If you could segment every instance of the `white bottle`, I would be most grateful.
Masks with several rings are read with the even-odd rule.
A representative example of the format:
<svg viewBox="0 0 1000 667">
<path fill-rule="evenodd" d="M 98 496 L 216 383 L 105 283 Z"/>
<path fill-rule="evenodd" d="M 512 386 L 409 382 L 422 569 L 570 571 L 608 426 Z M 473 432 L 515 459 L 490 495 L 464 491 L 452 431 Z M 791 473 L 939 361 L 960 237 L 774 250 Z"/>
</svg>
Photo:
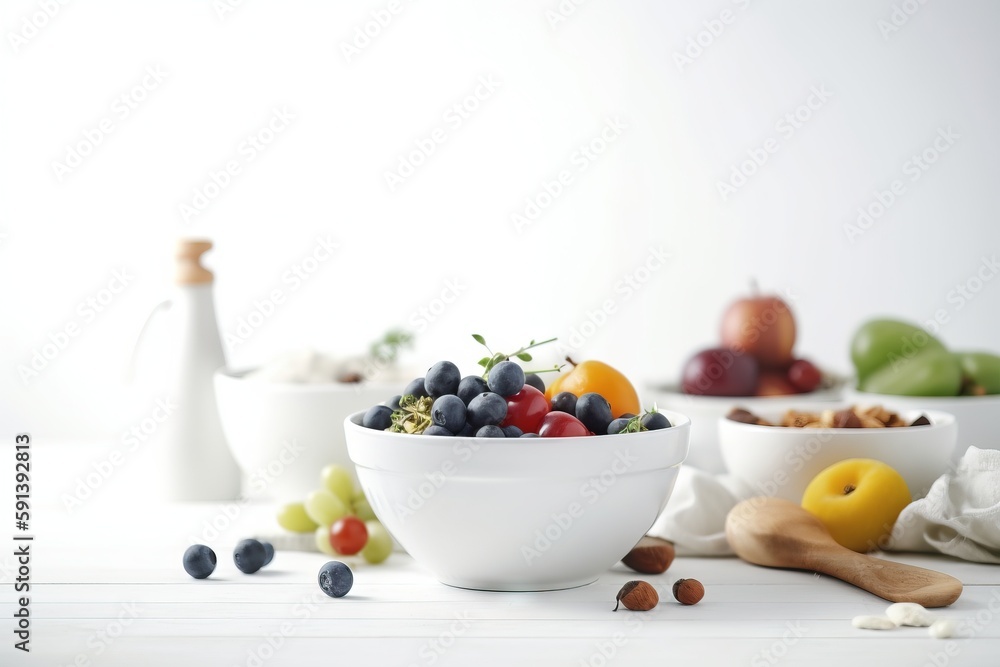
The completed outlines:
<svg viewBox="0 0 1000 667">
<path fill-rule="evenodd" d="M 175 414 L 163 424 L 164 432 L 161 442 L 165 491 L 168 499 L 182 501 L 216 501 L 236 499 L 240 495 L 241 473 L 228 447 L 220 424 L 213 384 L 213 373 L 226 364 L 217 324 L 213 300 L 213 274 L 200 264 L 201 255 L 213 246 L 208 240 L 181 240 L 177 246 L 175 288 L 167 318 L 169 322 L 166 338 L 166 394 L 178 407 Z"/>
</svg>

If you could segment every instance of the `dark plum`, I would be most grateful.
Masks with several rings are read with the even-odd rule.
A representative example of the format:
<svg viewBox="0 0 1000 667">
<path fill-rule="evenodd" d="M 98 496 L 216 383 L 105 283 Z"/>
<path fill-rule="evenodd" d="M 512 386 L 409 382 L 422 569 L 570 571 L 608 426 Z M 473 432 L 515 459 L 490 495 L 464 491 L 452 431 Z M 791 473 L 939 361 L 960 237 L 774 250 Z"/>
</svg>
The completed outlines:
<svg viewBox="0 0 1000 667">
<path fill-rule="evenodd" d="M 716 396 L 751 396 L 755 394 L 759 371 L 758 362 L 750 354 L 741 354 L 727 348 L 712 348 L 700 352 L 691 357 L 685 364 L 682 375 L 682 392 L 689 394 Z"/>
</svg>

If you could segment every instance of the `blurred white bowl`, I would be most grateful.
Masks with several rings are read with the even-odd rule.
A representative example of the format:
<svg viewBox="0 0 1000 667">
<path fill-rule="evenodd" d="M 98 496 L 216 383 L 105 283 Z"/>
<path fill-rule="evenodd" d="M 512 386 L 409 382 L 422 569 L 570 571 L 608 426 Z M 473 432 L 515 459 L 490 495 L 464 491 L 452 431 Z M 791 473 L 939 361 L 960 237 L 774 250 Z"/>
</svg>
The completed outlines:
<svg viewBox="0 0 1000 667">
<path fill-rule="evenodd" d="M 656 403 L 657 407 L 677 411 L 689 417 L 691 421 L 690 452 L 684 464 L 715 474 L 725 473 L 726 469 L 720 450 L 717 425 L 719 419 L 727 414 L 735 407 L 742 407 L 754 413 L 781 413 L 792 408 L 813 409 L 825 409 L 825 405 L 842 399 L 842 392 L 840 387 L 802 394 L 768 397 L 720 397 L 695 395 L 682 393 L 677 385 L 646 386 L 643 401 Z"/>
<path fill-rule="evenodd" d="M 932 410 L 948 412 L 955 416 L 957 423 L 957 445 L 952 455 L 953 460 L 957 461 L 970 445 L 985 449 L 1000 449 L 1000 431 L 997 427 L 997 422 L 1000 417 L 1000 395 L 941 397 L 917 397 L 866 393 L 852 389 L 847 392 L 848 399 L 854 402 L 864 404 L 880 404 L 895 411 L 914 410 Z"/>
<path fill-rule="evenodd" d="M 785 498 L 798 504 L 807 485 L 823 469 L 842 460 L 852 458 L 872 458 L 888 464 L 903 476 L 914 499 L 925 496 L 933 481 L 949 470 L 957 433 L 955 416 L 944 412 L 925 410 L 908 410 L 898 412 L 908 423 L 924 413 L 932 423 L 926 426 L 882 428 L 804 428 L 754 425 L 721 418 L 717 424 L 722 455 L 729 472 L 750 486 L 757 494 Z M 753 413 L 771 422 L 780 421 L 783 411 L 761 412 Z M 842 409 L 848 405 L 836 404 L 829 409 Z"/>
<path fill-rule="evenodd" d="M 249 371 L 231 371 L 221 368 L 214 376 L 217 402 L 223 431 L 234 457 L 246 476 L 245 495 L 268 495 L 281 502 L 302 501 L 310 491 L 321 487 L 320 470 L 331 462 L 353 470 L 347 451 L 342 422 L 348 415 L 389 399 L 403 387 L 398 383 L 289 383 L 242 377 Z"/>
<path fill-rule="evenodd" d="M 669 497 L 688 447 L 689 419 L 676 413 L 664 412 L 673 425 L 668 429 L 609 436 L 504 439 L 418 436 L 367 429 L 360 425 L 362 413 L 353 414 L 344 424 L 350 456 L 357 466 L 359 481 L 376 515 L 409 554 L 443 583 L 464 588 L 513 591 L 562 589 L 590 583 L 624 556 L 650 528 Z"/>
</svg>

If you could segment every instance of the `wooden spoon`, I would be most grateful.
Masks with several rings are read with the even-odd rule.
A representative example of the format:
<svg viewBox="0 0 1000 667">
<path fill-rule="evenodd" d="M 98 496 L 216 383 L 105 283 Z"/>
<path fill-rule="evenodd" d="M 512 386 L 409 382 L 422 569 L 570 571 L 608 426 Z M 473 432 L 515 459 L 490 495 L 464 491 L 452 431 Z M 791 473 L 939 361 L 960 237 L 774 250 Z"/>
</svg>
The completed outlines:
<svg viewBox="0 0 1000 667">
<path fill-rule="evenodd" d="M 739 503 L 728 514 L 725 528 L 728 542 L 739 557 L 751 563 L 764 566 L 810 570 L 836 577 L 892 602 L 915 602 L 927 607 L 943 607 L 955 602 L 961 594 L 963 586 L 959 580 L 940 572 L 884 560 L 855 552 L 836 543 L 821 521 L 796 504 L 787 500 L 767 497 L 756 497 Z"/>
</svg>

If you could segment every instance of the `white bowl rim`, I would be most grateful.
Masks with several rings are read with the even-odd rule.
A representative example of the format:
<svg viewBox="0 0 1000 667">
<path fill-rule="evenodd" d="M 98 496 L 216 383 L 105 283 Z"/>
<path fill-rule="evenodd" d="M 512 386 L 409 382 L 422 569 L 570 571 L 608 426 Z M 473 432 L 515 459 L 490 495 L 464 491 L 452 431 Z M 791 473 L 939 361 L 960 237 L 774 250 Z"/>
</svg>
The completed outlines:
<svg viewBox="0 0 1000 667">
<path fill-rule="evenodd" d="M 344 391 L 369 389 L 376 388 L 382 390 L 398 387 L 399 383 L 392 381 L 366 380 L 359 382 L 340 382 L 336 381 L 322 382 L 299 382 L 295 381 L 245 378 L 248 373 L 258 370 L 261 366 L 252 366 L 236 369 L 223 366 L 214 371 L 214 376 L 222 381 L 240 383 L 244 381 L 286 391 L 296 392 L 294 391 L 308 392 L 337 390 Z"/>
<path fill-rule="evenodd" d="M 619 475 L 631 476 L 680 466 L 689 454 L 690 420 L 682 414 L 663 411 L 674 425 L 669 428 L 622 435 L 554 437 L 550 438 L 478 438 L 474 436 L 455 436 L 447 437 L 421 436 L 368 429 L 360 425 L 364 410 L 345 418 L 344 427 L 349 457 L 358 469 L 368 468 L 405 475 L 426 474 L 429 465 L 442 468 L 447 461 L 459 460 L 457 476 L 472 479 L 545 479 L 555 474 L 562 478 L 586 478 L 598 472 L 593 466 L 599 463 L 602 471 L 621 457 L 636 456 Z M 464 456 L 465 452 L 477 452 L 474 458 Z"/>
<path fill-rule="evenodd" d="M 713 403 L 731 403 L 735 401 L 749 401 L 774 402 L 794 400 L 821 402 L 829 402 L 841 399 L 843 390 L 845 385 L 841 384 L 806 393 L 802 393 L 767 396 L 718 396 L 691 394 L 681 391 L 679 385 L 675 383 L 646 385 L 646 393 L 654 393 L 684 400 L 702 401 L 706 404 Z"/>
<path fill-rule="evenodd" d="M 494 447 L 502 449 L 506 439 L 502 438 L 478 438 L 474 436 L 446 436 L 442 437 L 428 436 L 420 439 L 420 443 L 433 447 L 452 448 L 456 442 L 467 443 L 473 442 L 481 448 L 487 448 Z M 360 429 L 364 432 L 381 433 L 383 437 L 391 438 L 401 442 L 408 440 L 412 444 L 414 435 L 384 431 L 377 431 L 363 427 L 360 422 L 366 411 L 360 411 L 347 416 L 344 421 L 345 428 Z M 691 420 L 686 415 L 670 410 L 658 410 L 666 415 L 671 424 L 670 428 L 629 434 L 624 434 L 631 438 L 638 436 L 643 439 L 650 437 L 644 434 L 655 434 L 670 431 L 690 424 Z M 544 444 L 553 446 L 557 444 L 592 443 L 595 437 L 603 436 L 581 436 L 538 438 Z M 610 434 L 603 437 L 616 437 Z"/>
<path fill-rule="evenodd" d="M 906 433 L 910 427 L 876 428 L 845 428 L 841 427 L 815 428 L 803 428 L 750 424 L 730 419 L 726 416 L 721 416 L 718 421 L 720 425 L 725 424 L 734 428 L 760 432 L 767 430 L 772 434 L 786 432 L 800 435 L 804 434 L 827 435 L 833 434 L 850 437 L 880 433 Z M 947 411 L 915 409 L 898 411 L 901 413 L 922 414 L 927 416 L 931 423 L 925 426 L 915 427 L 924 432 L 949 428 L 957 422 L 956 417 Z M 768 415 L 757 415 L 766 418 Z"/>
<path fill-rule="evenodd" d="M 970 395 L 942 396 L 917 396 L 897 394 L 887 394 L 867 392 L 857 389 L 853 385 L 848 388 L 850 395 L 860 398 L 870 398 L 873 400 L 894 400 L 917 401 L 929 401 L 931 404 L 938 403 L 942 404 L 956 401 L 973 403 L 976 402 L 1000 402 L 1000 394 L 988 394 L 980 396 Z"/>
<path fill-rule="evenodd" d="M 448 443 L 472 441 L 479 445 L 486 446 L 503 444 L 505 438 L 478 438 L 472 435 L 455 435 L 440 437 L 428 436 L 420 441 L 430 444 L 440 441 L 443 445 Z M 390 431 L 376 431 L 361 425 L 361 420 L 365 415 L 366 410 L 361 410 L 347 416 L 344 420 L 344 428 L 355 428 L 382 434 L 388 437 L 399 439 L 409 439 L 413 437 L 410 433 L 394 433 Z M 670 427 L 653 431 L 643 431 L 639 433 L 628 433 L 629 436 L 639 435 L 661 431 L 667 431 L 692 423 L 687 416 L 673 410 L 657 410 L 667 416 L 670 421 Z M 597 435 L 576 435 L 563 438 L 538 438 L 544 442 L 592 442 Z"/>
</svg>

